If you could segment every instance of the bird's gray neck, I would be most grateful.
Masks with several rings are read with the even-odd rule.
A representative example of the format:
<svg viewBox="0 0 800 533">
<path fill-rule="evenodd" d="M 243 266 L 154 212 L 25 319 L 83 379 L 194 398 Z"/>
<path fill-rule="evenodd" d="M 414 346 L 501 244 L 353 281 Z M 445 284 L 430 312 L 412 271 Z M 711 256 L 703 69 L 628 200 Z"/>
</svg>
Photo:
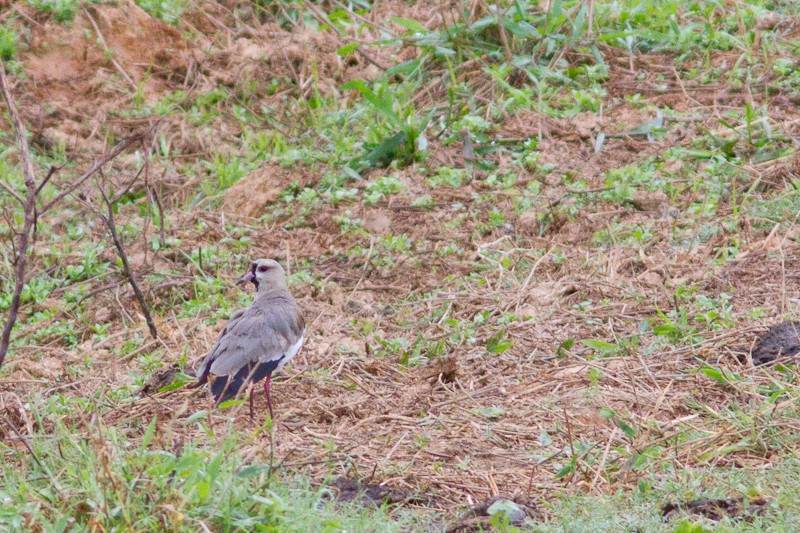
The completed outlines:
<svg viewBox="0 0 800 533">
<path fill-rule="evenodd" d="M 258 287 L 257 294 L 258 296 L 262 296 L 268 294 L 279 292 L 283 293 L 287 291 L 287 289 L 284 283 L 260 283 Z"/>
</svg>

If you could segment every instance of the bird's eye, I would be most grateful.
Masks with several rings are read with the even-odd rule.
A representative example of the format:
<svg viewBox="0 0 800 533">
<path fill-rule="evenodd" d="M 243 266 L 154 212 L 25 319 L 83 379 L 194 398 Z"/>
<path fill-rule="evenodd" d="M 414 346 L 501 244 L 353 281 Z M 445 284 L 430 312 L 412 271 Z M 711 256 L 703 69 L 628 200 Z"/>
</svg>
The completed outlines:
<svg viewBox="0 0 800 533">
<path fill-rule="evenodd" d="M 269 267 L 265 265 L 263 265 L 258 268 L 259 273 L 260 272 L 265 272 L 267 271 Z"/>
</svg>

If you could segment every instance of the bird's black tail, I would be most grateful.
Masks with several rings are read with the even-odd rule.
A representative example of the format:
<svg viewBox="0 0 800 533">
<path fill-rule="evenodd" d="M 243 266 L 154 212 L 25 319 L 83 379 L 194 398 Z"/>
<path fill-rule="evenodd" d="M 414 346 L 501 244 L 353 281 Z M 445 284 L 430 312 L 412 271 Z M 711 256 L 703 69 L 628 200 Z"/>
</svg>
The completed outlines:
<svg viewBox="0 0 800 533">
<path fill-rule="evenodd" d="M 282 359 L 261 363 L 251 363 L 240 368 L 236 373 L 231 376 L 216 376 L 212 374 L 209 375 L 211 383 L 210 387 L 217 404 L 236 397 L 239 391 L 245 386 L 248 381 L 256 382 L 260 381 L 275 370 Z"/>
</svg>

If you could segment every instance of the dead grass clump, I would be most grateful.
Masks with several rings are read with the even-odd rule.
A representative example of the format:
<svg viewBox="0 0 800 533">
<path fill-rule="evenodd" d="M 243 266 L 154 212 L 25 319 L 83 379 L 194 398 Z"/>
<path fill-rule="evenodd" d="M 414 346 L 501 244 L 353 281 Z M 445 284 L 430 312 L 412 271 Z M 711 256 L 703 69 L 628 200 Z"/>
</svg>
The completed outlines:
<svg viewBox="0 0 800 533">
<path fill-rule="evenodd" d="M 315 89 L 327 95 L 334 93 L 344 80 L 343 75 L 347 67 L 335 52 L 340 45 L 332 35 L 311 31 L 287 31 L 275 26 L 264 28 L 257 36 L 237 39 L 232 47 L 227 47 L 213 54 L 204 66 L 204 71 L 215 83 L 231 87 L 239 87 L 245 82 L 262 89 L 268 87 L 273 79 L 291 81 L 294 90 L 309 98 Z M 266 97 L 266 93 L 256 94 L 260 97 Z"/>
<path fill-rule="evenodd" d="M 451 356 L 435 359 L 431 366 L 432 366 L 428 379 L 431 384 L 434 385 L 438 383 L 446 384 L 455 382 L 458 375 L 458 367 L 457 360 Z"/>
</svg>

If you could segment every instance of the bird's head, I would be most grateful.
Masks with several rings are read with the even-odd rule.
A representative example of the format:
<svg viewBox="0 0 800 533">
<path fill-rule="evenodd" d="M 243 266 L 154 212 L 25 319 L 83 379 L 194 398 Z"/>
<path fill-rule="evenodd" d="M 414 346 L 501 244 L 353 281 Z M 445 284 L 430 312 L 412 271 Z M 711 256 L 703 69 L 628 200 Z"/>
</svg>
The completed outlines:
<svg viewBox="0 0 800 533">
<path fill-rule="evenodd" d="M 239 279 L 236 283 L 238 285 L 248 282 L 252 282 L 255 286 L 257 290 L 268 290 L 276 288 L 285 287 L 285 274 L 283 269 L 279 263 L 272 259 L 259 259 L 252 262 L 250 271 Z"/>
</svg>

